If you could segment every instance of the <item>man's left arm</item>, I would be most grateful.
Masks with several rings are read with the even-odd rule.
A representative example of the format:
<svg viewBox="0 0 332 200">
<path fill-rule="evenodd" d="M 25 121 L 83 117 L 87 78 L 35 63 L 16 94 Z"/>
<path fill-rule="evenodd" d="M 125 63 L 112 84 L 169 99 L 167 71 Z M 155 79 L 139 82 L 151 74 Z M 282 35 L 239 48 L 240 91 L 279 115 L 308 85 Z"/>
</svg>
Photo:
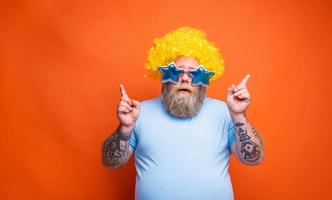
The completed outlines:
<svg viewBox="0 0 332 200">
<path fill-rule="evenodd" d="M 233 85 L 228 88 L 227 97 L 227 105 L 229 109 L 230 115 L 232 119 L 235 126 L 235 143 L 231 146 L 231 150 L 234 155 L 243 163 L 249 165 L 256 165 L 262 163 L 264 159 L 264 154 L 263 141 L 260 135 L 249 121 L 246 116 L 245 112 L 248 107 L 250 100 L 250 95 L 248 90 L 246 84 L 250 77 L 249 73 L 244 78 L 237 86 Z"/>
<path fill-rule="evenodd" d="M 260 135 L 250 122 L 248 121 L 247 117 L 243 114 L 239 115 L 231 115 L 235 126 L 235 141 L 231 148 L 232 153 L 236 156 L 238 160 L 247 165 L 256 165 L 262 163 L 264 159 L 264 154 L 263 141 Z"/>
</svg>

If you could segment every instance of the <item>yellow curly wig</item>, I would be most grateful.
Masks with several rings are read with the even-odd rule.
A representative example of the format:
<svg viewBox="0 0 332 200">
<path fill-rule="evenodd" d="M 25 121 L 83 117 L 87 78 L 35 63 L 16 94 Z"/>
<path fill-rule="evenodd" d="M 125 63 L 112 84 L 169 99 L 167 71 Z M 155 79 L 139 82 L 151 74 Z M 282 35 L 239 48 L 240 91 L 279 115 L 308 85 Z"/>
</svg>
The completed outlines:
<svg viewBox="0 0 332 200">
<path fill-rule="evenodd" d="M 157 67 L 162 66 L 168 65 L 172 61 L 174 61 L 177 57 L 181 56 L 185 56 L 192 57 L 196 59 L 200 65 L 204 65 L 207 70 L 215 71 L 215 75 L 210 80 L 215 80 L 223 74 L 224 70 L 224 62 L 220 54 L 219 49 L 215 47 L 213 43 L 208 41 L 204 32 L 200 30 L 187 27 L 182 27 L 168 33 L 162 38 L 156 38 L 154 41 L 154 46 L 148 50 L 148 54 L 147 61 L 144 67 L 151 72 L 148 76 L 155 78 L 160 77 L 160 73 Z"/>
</svg>

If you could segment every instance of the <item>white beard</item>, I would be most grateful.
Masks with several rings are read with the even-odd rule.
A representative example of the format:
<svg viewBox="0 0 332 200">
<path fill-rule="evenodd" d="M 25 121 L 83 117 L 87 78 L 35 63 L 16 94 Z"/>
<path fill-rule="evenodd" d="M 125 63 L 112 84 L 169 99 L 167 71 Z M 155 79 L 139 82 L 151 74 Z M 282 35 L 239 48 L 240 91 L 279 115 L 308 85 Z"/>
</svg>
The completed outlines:
<svg viewBox="0 0 332 200">
<path fill-rule="evenodd" d="M 171 91 L 169 85 L 173 83 L 166 83 L 162 85 L 162 96 L 165 104 L 170 114 L 171 114 L 177 117 L 184 118 L 190 118 L 196 115 L 202 106 L 206 91 L 205 87 L 201 86 L 200 86 L 198 94 L 191 92 L 187 95 L 183 96 L 179 95 L 178 91 Z"/>
</svg>

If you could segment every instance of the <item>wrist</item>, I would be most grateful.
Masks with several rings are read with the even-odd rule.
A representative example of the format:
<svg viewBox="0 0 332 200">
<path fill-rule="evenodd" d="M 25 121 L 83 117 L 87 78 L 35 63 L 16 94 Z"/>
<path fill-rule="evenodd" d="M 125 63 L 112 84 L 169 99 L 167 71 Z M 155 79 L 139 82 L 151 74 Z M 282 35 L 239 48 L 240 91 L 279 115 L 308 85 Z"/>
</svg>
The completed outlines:
<svg viewBox="0 0 332 200">
<path fill-rule="evenodd" d="M 118 137 L 119 140 L 127 141 L 130 140 L 131 136 L 132 129 L 128 129 L 130 128 L 124 126 L 124 127 L 121 125 L 120 124 L 116 130 Z"/>
<path fill-rule="evenodd" d="M 244 122 L 242 123 L 246 122 L 247 118 L 246 120 L 246 114 L 244 112 L 240 113 L 234 113 L 230 112 L 231 117 L 234 122 Z"/>
<path fill-rule="evenodd" d="M 120 124 L 118 128 L 118 132 L 119 132 L 124 135 L 130 135 L 134 127 L 133 125 L 128 126 L 121 124 Z"/>
</svg>

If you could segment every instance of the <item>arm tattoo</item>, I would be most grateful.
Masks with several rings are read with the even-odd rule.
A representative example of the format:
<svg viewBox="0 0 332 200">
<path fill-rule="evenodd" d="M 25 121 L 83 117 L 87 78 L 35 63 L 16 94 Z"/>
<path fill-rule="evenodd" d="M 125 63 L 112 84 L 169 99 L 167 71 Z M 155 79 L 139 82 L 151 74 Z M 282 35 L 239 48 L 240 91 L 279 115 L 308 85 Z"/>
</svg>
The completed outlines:
<svg viewBox="0 0 332 200">
<path fill-rule="evenodd" d="M 102 160 L 104 165 L 108 166 L 113 167 L 121 165 L 125 162 L 126 158 L 126 154 L 128 150 L 129 146 L 128 141 L 129 140 L 131 135 L 127 136 L 124 135 L 117 129 L 115 133 L 107 138 L 106 139 L 103 144 L 102 149 Z"/>
<path fill-rule="evenodd" d="M 253 127 L 252 128 L 253 132 L 255 136 L 255 138 L 257 138 L 260 142 L 261 144 L 262 142 L 262 140 L 256 129 Z"/>
<path fill-rule="evenodd" d="M 235 124 L 236 130 L 240 139 L 241 145 L 241 153 L 244 154 L 244 160 L 248 161 L 249 162 L 253 162 L 257 161 L 260 157 L 261 155 L 261 151 L 259 145 L 258 145 L 251 140 L 250 141 L 251 137 L 247 134 L 245 123 L 237 123 Z M 259 135 L 253 127 L 253 132 L 256 138 L 260 140 L 258 141 L 261 141 Z"/>
</svg>

